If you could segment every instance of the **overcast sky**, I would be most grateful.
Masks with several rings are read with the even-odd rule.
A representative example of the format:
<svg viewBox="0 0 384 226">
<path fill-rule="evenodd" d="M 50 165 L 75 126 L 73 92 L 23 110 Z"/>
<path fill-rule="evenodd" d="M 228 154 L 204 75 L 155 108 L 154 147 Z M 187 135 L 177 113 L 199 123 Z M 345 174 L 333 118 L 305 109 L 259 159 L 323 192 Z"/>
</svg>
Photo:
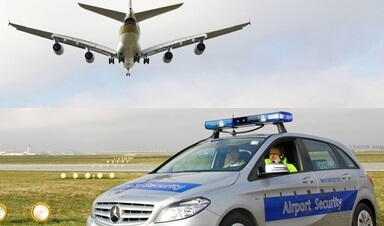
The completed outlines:
<svg viewBox="0 0 384 226">
<path fill-rule="evenodd" d="M 175 152 L 195 142 L 211 135 L 211 131 L 205 130 L 204 121 L 209 120 L 227 118 L 234 116 L 243 116 L 269 112 L 279 110 L 287 110 L 293 114 L 294 118 L 293 123 L 286 123 L 287 132 L 305 133 L 330 138 L 339 141 L 347 145 L 384 145 L 382 132 L 384 124 L 382 118 L 384 114 L 384 109 L 262 109 L 237 108 L 209 109 L 186 108 L 182 109 L 144 109 L 140 108 L 126 109 L 42 109 L 9 109 L 0 109 L 0 151 L 26 151 L 29 144 L 33 152 L 67 152 L 71 151 L 92 153 L 111 152 L 146 151 L 158 151 Z M 275 126 L 270 126 L 260 131 L 265 132 L 277 132 Z"/>
<path fill-rule="evenodd" d="M 384 107 L 384 81 L 384 1 L 363 0 L 274 0 L 230 0 L 133 0 L 133 6 L 136 12 L 177 3 L 184 2 L 183 6 L 176 10 L 142 22 L 141 26 L 142 36 L 140 41 L 143 48 L 178 38 L 226 27 L 249 21 L 253 24 L 240 31 L 207 41 L 205 54 L 196 57 L 193 52 L 194 45 L 174 50 L 174 60 L 169 64 L 162 63 L 162 54 L 153 56 L 149 65 L 137 64 L 131 71 L 131 77 L 125 77 L 125 69 L 119 64 L 109 65 L 107 57 L 97 54 L 94 64 L 85 63 L 84 50 L 65 45 L 63 56 L 56 56 L 52 50 L 53 41 L 33 36 L 16 30 L 8 25 L 8 21 L 61 34 L 69 35 L 99 43 L 113 48 L 117 46 L 119 22 L 87 11 L 77 5 L 77 1 L 67 0 L 5 0 L 0 2 L 0 108 L 27 107 L 37 108 L 46 107 L 82 108 L 127 107 L 271 107 Z M 126 11 L 129 0 L 82 0 L 81 2 L 121 11 Z"/>
<path fill-rule="evenodd" d="M 31 145 L 32 150 L 75 151 L 93 151 L 158 150 L 175 151 L 197 140 L 210 135 L 202 126 L 205 120 L 238 115 L 256 114 L 268 107 L 274 110 L 292 109 L 296 120 L 288 126 L 296 132 L 306 132 L 336 139 L 348 144 L 383 144 L 382 136 L 384 105 L 384 1 L 363 0 L 237 0 L 133 0 L 133 7 L 136 12 L 183 2 L 183 6 L 175 11 L 141 22 L 141 48 L 145 48 L 174 39 L 223 28 L 250 21 L 251 25 L 240 31 L 206 41 L 206 52 L 198 57 L 193 52 L 194 45 L 174 50 L 174 59 L 169 65 L 162 62 L 162 54 L 152 56 L 149 65 L 137 64 L 131 71 L 131 77 L 126 77 L 124 68 L 120 64 L 109 65 L 107 57 L 96 54 L 94 64 L 87 64 L 84 58 L 85 50 L 67 46 L 62 56 L 55 55 L 52 49 L 53 41 L 18 31 L 8 25 L 8 20 L 15 23 L 52 32 L 81 38 L 115 48 L 118 40 L 118 22 L 85 10 L 78 6 L 77 1 L 67 0 L 3 0 L 0 4 L 0 150 L 26 150 L 26 145 Z M 129 0 L 83 0 L 80 2 L 120 11 L 127 11 Z"/>
</svg>

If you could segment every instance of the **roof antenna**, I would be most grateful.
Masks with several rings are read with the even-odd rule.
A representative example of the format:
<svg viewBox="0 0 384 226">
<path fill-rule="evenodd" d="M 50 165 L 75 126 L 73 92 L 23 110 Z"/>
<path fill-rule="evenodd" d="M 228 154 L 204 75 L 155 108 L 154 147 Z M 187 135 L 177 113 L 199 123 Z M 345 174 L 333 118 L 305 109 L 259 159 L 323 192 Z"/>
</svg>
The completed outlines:
<svg viewBox="0 0 384 226">
<path fill-rule="evenodd" d="M 232 136 L 236 136 L 236 132 L 234 128 L 232 128 L 231 136 L 232 134 Z M 232 121 L 234 118 L 234 114 L 232 114 Z"/>
</svg>

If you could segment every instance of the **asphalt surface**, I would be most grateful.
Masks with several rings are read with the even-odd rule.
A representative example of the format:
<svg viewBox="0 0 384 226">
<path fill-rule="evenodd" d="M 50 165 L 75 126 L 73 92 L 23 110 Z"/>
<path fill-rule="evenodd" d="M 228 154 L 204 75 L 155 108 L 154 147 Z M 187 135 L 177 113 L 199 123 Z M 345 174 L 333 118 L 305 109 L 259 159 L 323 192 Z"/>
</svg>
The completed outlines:
<svg viewBox="0 0 384 226">
<path fill-rule="evenodd" d="M 119 164 L 98 164 L 100 165 L 92 164 L 0 164 L 0 170 L 21 171 L 43 171 L 74 172 L 74 171 L 79 172 L 150 172 L 158 166 L 157 164 Z M 384 163 L 361 163 L 366 171 L 384 171 Z"/>
<path fill-rule="evenodd" d="M 74 172 L 72 171 L 85 172 L 150 172 L 158 166 L 157 164 L 108 164 L 110 165 L 104 164 L 0 164 L 0 170 L 21 171 L 55 171 L 64 172 L 69 171 Z"/>
</svg>

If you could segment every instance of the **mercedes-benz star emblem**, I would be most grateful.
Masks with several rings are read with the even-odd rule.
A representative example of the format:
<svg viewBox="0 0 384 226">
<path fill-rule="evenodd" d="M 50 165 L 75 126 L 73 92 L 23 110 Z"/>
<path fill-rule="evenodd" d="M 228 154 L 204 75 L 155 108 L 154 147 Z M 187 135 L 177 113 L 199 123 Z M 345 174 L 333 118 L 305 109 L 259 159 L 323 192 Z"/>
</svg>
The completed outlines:
<svg viewBox="0 0 384 226">
<path fill-rule="evenodd" d="M 121 215 L 121 210 L 119 206 L 116 205 L 112 207 L 110 211 L 110 219 L 112 223 L 116 223 L 120 221 Z"/>
</svg>

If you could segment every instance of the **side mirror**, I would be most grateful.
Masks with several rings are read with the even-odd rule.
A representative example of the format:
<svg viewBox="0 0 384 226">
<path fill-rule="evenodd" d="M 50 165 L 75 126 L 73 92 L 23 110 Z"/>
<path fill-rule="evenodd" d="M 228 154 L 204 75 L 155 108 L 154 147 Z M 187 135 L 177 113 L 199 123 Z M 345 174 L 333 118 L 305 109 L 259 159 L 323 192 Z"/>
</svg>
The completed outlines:
<svg viewBox="0 0 384 226">
<path fill-rule="evenodd" d="M 265 167 L 265 173 L 268 174 L 285 173 L 289 173 L 288 167 L 284 164 L 280 163 L 269 163 L 271 164 L 266 164 Z"/>
<path fill-rule="evenodd" d="M 279 163 L 268 163 L 270 164 L 265 164 L 265 170 L 261 171 L 259 170 L 261 176 L 265 177 L 270 175 L 274 175 L 289 174 L 289 172 L 288 168 L 285 164 Z"/>
</svg>

